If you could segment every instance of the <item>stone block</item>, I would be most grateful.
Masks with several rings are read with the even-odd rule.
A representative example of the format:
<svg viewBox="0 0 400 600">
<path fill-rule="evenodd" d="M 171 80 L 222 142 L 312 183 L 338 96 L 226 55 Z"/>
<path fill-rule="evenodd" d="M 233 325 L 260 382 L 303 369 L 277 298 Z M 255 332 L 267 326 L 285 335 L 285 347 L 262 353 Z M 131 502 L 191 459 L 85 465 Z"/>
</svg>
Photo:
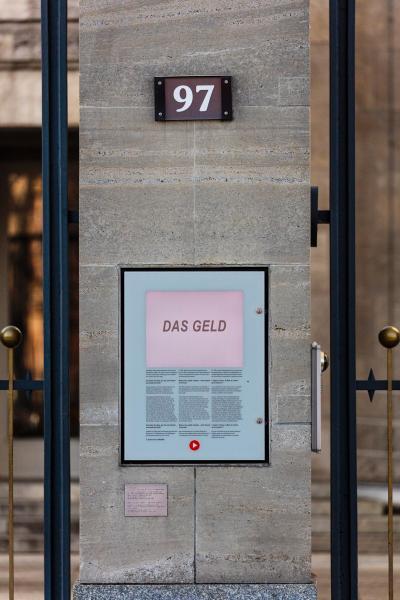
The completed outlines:
<svg viewBox="0 0 400 600">
<path fill-rule="evenodd" d="M 317 600 L 317 591 L 314 584 L 258 585 L 160 585 L 145 586 L 84 585 L 77 583 L 74 589 L 74 600 Z"/>
<path fill-rule="evenodd" d="M 296 456 L 299 451 L 307 453 L 300 459 L 304 461 L 304 470 L 309 471 L 310 454 L 306 452 L 310 449 L 311 432 L 311 428 L 309 424 L 276 424 L 271 427 L 271 455 L 273 459 L 270 463 L 285 465 L 287 458 L 292 452 Z M 291 483 L 289 477 L 287 482 L 281 484 L 290 487 Z M 305 484 L 309 486 L 310 482 L 305 480 Z M 303 492 L 306 490 L 303 487 Z"/>
<path fill-rule="evenodd" d="M 80 372 L 80 414 L 81 424 L 112 424 L 117 425 L 119 421 L 119 406 L 117 400 L 119 392 L 118 337 L 114 336 L 111 340 L 104 338 L 91 346 L 81 347 Z"/>
<path fill-rule="evenodd" d="M 163 123 L 154 121 L 154 111 L 152 107 L 117 107 L 113 108 L 83 107 L 81 114 L 80 142 L 81 146 L 80 163 L 80 177 L 81 185 L 92 185 L 113 186 L 117 183 L 121 185 L 156 185 L 186 183 L 192 183 L 193 171 L 195 162 L 194 143 L 194 124 L 190 122 Z"/>
<path fill-rule="evenodd" d="M 277 401 L 278 408 L 277 413 L 277 417 L 278 423 L 286 424 L 289 423 L 309 423 L 311 419 L 311 400 L 310 396 L 304 395 L 295 395 L 279 396 L 278 394 Z"/>
<path fill-rule="evenodd" d="M 118 269 L 114 267 L 87 267 L 81 266 L 80 277 L 80 413 L 81 425 L 90 424 L 118 425 L 119 367 L 118 363 L 119 349 L 119 335 L 118 331 L 119 315 Z"/>
<path fill-rule="evenodd" d="M 112 106 L 152 106 L 152 76 L 165 76 L 181 73 L 207 75 L 211 73 L 233 75 L 235 80 L 234 94 L 236 104 L 258 106 L 269 104 L 276 105 L 279 101 L 279 78 L 308 75 L 308 9 L 308 2 L 304 0 L 292 0 L 283 5 L 279 0 L 272 0 L 262 5 L 244 5 L 238 0 L 230 3 L 229 8 L 217 7 L 214 2 L 206 2 L 194 9 L 191 2 L 184 6 L 176 0 L 166 5 L 158 3 L 151 8 L 138 2 L 133 2 L 128 6 L 123 2 L 96 3 L 86 0 L 81 7 L 81 41 L 82 101 L 83 105 Z"/>
<path fill-rule="evenodd" d="M 81 189 L 80 197 L 82 237 L 80 247 L 81 263 L 106 265 L 123 264 L 185 264 L 194 262 L 192 185 L 176 185 L 160 184 L 148 186 L 139 185 L 133 186 L 85 187 Z"/>
<path fill-rule="evenodd" d="M 225 182 L 242 183 L 254 181 L 276 184 L 303 184 L 309 181 L 309 149 L 308 109 L 301 107 L 245 107 L 237 109 L 236 119 L 230 123 L 211 122 L 188 122 L 166 123 L 155 122 L 152 108 L 117 107 L 113 108 L 83 107 L 81 117 L 81 168 L 80 173 L 82 185 L 114 185 L 117 179 L 121 185 L 191 182 Z"/>
<path fill-rule="evenodd" d="M 81 488 L 80 519 L 80 581 L 86 583 L 190 583 L 194 580 L 193 548 L 194 544 L 193 508 L 194 504 L 194 480 L 192 467 L 119 467 L 119 427 L 113 426 L 81 426 L 81 460 L 80 477 L 84 484 Z M 126 483 L 164 483 L 168 485 L 168 517 L 124 517 L 124 487 Z"/>
<path fill-rule="evenodd" d="M 277 461 L 273 467 L 230 467 L 209 469 L 197 467 L 196 474 L 196 581 L 200 583 L 222 583 L 245 582 L 250 583 L 311 582 L 310 558 L 311 530 L 309 448 L 304 449 L 302 441 L 296 445 L 295 432 L 291 429 L 290 460 L 285 460 L 285 451 L 281 449 L 272 450 Z M 302 439 L 305 433 L 301 431 L 299 435 Z"/>
<path fill-rule="evenodd" d="M 80 305 L 80 316 L 81 334 L 83 350 L 95 344 L 99 338 L 117 337 L 118 333 L 119 307 L 119 271 L 117 267 L 103 266 L 89 266 L 81 265 L 80 270 L 80 297 L 82 301 Z"/>
<path fill-rule="evenodd" d="M 273 185 L 258 183 L 239 184 L 196 184 L 196 213 L 195 217 L 196 263 L 213 264 L 223 263 L 230 264 L 262 264 L 296 262 L 307 263 L 309 255 L 309 235 L 308 226 L 309 186 L 295 186 Z"/>
<path fill-rule="evenodd" d="M 309 106 L 309 88 L 310 82 L 308 77 L 303 76 L 301 77 L 281 77 L 279 80 L 279 104 L 282 106 Z"/>
<path fill-rule="evenodd" d="M 310 395 L 310 342 L 307 337 L 299 338 L 281 337 L 275 337 L 270 344 L 270 367 L 272 363 L 270 371 L 270 387 L 280 395 Z"/>
<path fill-rule="evenodd" d="M 310 410 L 309 388 L 304 384 L 309 375 L 310 331 L 310 311 L 309 300 L 310 290 L 309 267 L 305 265 L 273 265 L 270 269 L 269 318 L 270 388 L 270 419 L 274 422 L 308 422 Z M 280 376 L 285 370 L 286 376 Z M 290 345 L 293 340 L 294 346 Z"/>
<path fill-rule="evenodd" d="M 289 185 L 309 183 L 309 136 L 308 109 L 301 107 L 257 107 L 237 107 L 233 122 L 227 123 L 198 122 L 195 127 L 195 143 L 196 155 L 194 175 L 196 182 L 213 183 L 264 183 Z"/>
<path fill-rule="evenodd" d="M 270 269 L 270 323 L 271 333 L 273 337 L 288 337 L 305 338 L 309 339 L 310 331 L 310 274 L 308 265 L 273 265 Z"/>
</svg>

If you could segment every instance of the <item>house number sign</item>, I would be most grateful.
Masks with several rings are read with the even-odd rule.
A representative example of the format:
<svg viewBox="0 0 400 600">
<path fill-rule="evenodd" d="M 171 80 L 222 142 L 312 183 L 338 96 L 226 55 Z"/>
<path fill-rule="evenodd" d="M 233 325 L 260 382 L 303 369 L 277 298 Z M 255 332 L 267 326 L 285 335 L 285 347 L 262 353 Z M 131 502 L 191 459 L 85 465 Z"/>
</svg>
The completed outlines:
<svg viewBox="0 0 400 600">
<path fill-rule="evenodd" d="M 233 116 L 232 109 L 231 76 L 194 76 L 192 77 L 155 77 L 154 82 L 155 104 L 155 121 L 200 120 L 214 120 L 231 121 Z"/>
</svg>

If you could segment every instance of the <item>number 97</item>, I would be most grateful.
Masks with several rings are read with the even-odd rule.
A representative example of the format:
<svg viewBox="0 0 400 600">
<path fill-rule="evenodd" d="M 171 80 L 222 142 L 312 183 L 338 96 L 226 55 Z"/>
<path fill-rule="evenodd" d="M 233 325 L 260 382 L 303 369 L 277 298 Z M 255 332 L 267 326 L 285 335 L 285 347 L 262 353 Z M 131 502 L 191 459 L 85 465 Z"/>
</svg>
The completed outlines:
<svg viewBox="0 0 400 600">
<path fill-rule="evenodd" d="M 189 109 L 193 102 L 193 94 L 192 90 L 189 86 L 185 85 L 180 85 L 175 88 L 173 94 L 175 101 L 184 105 L 181 107 L 176 109 L 176 112 L 181 112 L 185 111 Z M 200 112 L 204 112 L 207 111 L 212 94 L 215 86 L 213 85 L 196 85 L 196 94 L 202 91 L 206 92 L 202 102 L 199 109 Z"/>
</svg>

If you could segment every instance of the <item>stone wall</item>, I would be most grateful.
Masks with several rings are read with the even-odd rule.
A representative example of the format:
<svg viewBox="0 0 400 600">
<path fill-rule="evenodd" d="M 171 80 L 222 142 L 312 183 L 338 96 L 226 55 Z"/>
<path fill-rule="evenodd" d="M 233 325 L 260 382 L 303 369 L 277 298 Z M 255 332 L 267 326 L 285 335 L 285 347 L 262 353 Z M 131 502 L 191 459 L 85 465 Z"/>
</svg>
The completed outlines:
<svg viewBox="0 0 400 600">
<path fill-rule="evenodd" d="M 310 503 L 309 168 L 309 127 L 308 0 L 281 0 L 213 2 L 82 0 L 80 28 L 81 114 L 80 212 L 81 398 L 81 582 L 128 583 L 310 582 Z M 255 466 L 153 466 L 119 467 L 119 402 L 118 265 L 221 265 L 270 265 L 269 347 L 270 365 L 271 464 Z M 229 74 L 233 76 L 234 122 L 154 123 L 153 76 L 172 74 Z M 169 487 L 169 518 L 124 518 L 124 483 L 165 482 Z"/>
</svg>

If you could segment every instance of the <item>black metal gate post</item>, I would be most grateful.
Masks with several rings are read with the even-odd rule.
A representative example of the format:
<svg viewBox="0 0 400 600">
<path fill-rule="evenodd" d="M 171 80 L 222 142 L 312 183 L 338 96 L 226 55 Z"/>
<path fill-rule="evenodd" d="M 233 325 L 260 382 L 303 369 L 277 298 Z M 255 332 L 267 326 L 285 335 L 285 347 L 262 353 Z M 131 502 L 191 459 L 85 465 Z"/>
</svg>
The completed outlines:
<svg viewBox="0 0 400 600">
<path fill-rule="evenodd" d="M 68 132 L 67 113 L 67 0 L 42 0 L 41 8 L 42 30 L 42 144 L 43 222 L 44 356 L 44 399 L 45 511 L 44 524 L 45 546 L 45 600 L 70 600 L 70 445 L 69 414 L 69 304 L 68 281 L 68 212 L 67 189 L 67 136 Z"/>
<path fill-rule="evenodd" d="M 330 197 L 331 229 L 330 233 L 331 355 L 331 559 L 332 599 L 337 600 L 357 600 L 357 470 L 356 447 L 356 372 L 355 349 L 355 64 L 355 0 L 330 0 Z"/>
</svg>

